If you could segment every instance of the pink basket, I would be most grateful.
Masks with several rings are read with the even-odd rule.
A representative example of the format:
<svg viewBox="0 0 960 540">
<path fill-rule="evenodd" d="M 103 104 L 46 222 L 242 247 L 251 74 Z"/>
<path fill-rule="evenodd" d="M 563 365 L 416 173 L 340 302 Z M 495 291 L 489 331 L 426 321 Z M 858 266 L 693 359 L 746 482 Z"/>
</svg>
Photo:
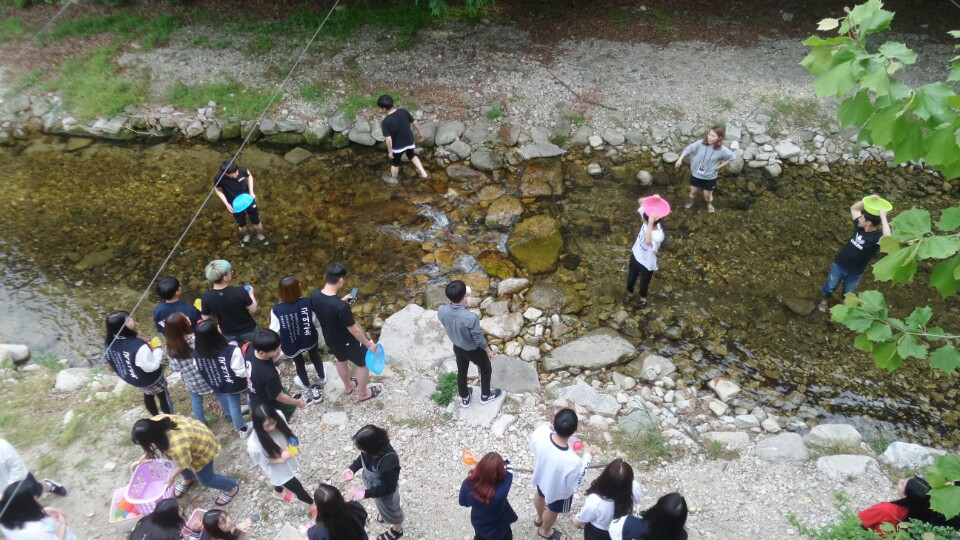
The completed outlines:
<svg viewBox="0 0 960 540">
<path fill-rule="evenodd" d="M 150 460 L 138 465 L 135 469 L 130 482 L 126 489 L 125 499 L 134 505 L 141 514 L 146 514 L 152 512 L 160 500 L 173 497 L 175 488 L 166 485 L 166 481 L 175 469 L 174 463 L 167 460 Z"/>
</svg>

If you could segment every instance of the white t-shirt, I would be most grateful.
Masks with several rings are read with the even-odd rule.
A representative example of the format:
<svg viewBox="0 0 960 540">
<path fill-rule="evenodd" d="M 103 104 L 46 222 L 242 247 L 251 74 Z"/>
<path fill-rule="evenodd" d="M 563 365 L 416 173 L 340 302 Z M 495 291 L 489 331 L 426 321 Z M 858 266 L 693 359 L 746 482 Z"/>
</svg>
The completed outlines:
<svg viewBox="0 0 960 540">
<path fill-rule="evenodd" d="M 251 458 L 264 472 L 268 477 L 271 484 L 275 486 L 281 486 L 293 478 L 294 478 L 299 467 L 299 460 L 296 456 L 283 463 L 269 463 L 266 455 L 256 433 L 254 431 L 247 440 L 247 451 Z M 288 446 L 288 442 L 282 432 L 276 429 L 269 434 L 274 442 L 284 451 Z M 284 417 L 281 413 L 281 419 Z"/>
<path fill-rule="evenodd" d="M 608 530 L 614 517 L 614 502 L 603 498 L 596 494 L 589 494 L 586 499 L 583 506 L 576 516 L 575 520 L 585 523 L 590 523 L 595 527 L 602 530 Z M 642 488 L 638 482 L 634 481 L 632 485 L 632 493 L 633 503 L 635 504 L 639 501 L 643 494 Z"/>
<path fill-rule="evenodd" d="M 16 529 L 8 529 L 0 524 L 0 532 L 2 532 L 7 540 L 58 540 L 59 523 L 51 517 L 47 516 L 38 521 L 30 522 L 26 523 L 22 528 Z M 77 540 L 77 537 L 68 527 L 65 536 L 65 540 Z"/>
<path fill-rule="evenodd" d="M 651 235 L 652 245 L 645 244 L 644 240 L 648 224 L 644 222 L 637 237 L 632 249 L 633 255 L 639 263 L 649 270 L 654 271 L 658 271 L 657 260 L 657 253 L 662 242 L 664 241 L 665 235 L 659 223 L 655 224 L 655 229 Z"/>
<path fill-rule="evenodd" d="M 0 491 L 15 482 L 20 481 L 26 478 L 28 471 L 21 457 L 9 442 L 4 439 L 0 438 Z"/>
<path fill-rule="evenodd" d="M 585 470 L 593 457 L 586 451 L 582 458 L 576 454 L 570 446 L 564 449 L 556 445 L 551 438 L 552 432 L 549 425 L 545 425 L 536 429 L 531 436 L 530 447 L 536 461 L 536 465 L 533 473 L 533 482 L 543 493 L 547 503 L 567 499 L 574 493 L 581 483 Z"/>
</svg>

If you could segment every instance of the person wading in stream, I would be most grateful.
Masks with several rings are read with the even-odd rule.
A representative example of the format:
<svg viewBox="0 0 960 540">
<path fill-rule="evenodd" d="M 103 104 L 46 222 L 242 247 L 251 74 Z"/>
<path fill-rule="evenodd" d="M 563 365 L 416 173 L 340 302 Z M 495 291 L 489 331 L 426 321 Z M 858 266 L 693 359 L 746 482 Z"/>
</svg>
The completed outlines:
<svg viewBox="0 0 960 540">
<path fill-rule="evenodd" d="M 684 208 L 691 209 L 698 195 L 702 192 L 709 213 L 716 212 L 713 203 L 713 193 L 717 186 L 718 171 L 729 164 L 737 155 L 723 144 L 725 132 L 723 127 L 712 126 L 702 140 L 691 143 L 681 153 L 675 164 L 676 169 L 681 169 L 685 156 L 690 156 L 691 175 L 689 180 L 690 188 L 690 199 Z"/>
<path fill-rule="evenodd" d="M 247 226 L 247 218 L 248 214 L 258 240 L 264 245 L 270 244 L 263 233 L 263 226 L 260 219 L 254 188 L 254 177 L 249 170 L 237 166 L 233 159 L 222 162 L 220 172 L 215 176 L 214 185 L 216 193 L 232 215 L 239 228 L 239 243 L 241 248 L 249 244 L 251 239 Z M 240 194 L 247 194 L 255 200 L 249 207 L 239 212 L 234 212 L 234 201 Z"/>
<path fill-rule="evenodd" d="M 429 175 L 425 170 L 420 160 L 415 154 L 415 143 L 411 126 L 417 131 L 418 140 L 423 141 L 424 135 L 418 123 L 406 109 L 394 107 L 394 99 L 388 95 L 383 95 L 378 98 L 378 107 L 387 113 L 381 123 L 381 125 L 391 166 L 389 183 L 394 184 L 398 182 L 399 168 L 404 154 L 417 169 L 421 179 L 429 179 Z"/>
</svg>

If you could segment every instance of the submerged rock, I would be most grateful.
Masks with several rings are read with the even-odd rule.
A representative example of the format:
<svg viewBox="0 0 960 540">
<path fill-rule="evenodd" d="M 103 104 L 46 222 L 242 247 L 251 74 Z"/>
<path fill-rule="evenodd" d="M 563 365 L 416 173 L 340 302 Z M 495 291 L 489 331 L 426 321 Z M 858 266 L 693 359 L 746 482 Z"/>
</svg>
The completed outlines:
<svg viewBox="0 0 960 540">
<path fill-rule="evenodd" d="M 557 267 L 559 256 L 563 248 L 563 239 L 556 221 L 548 215 L 539 215 L 527 219 L 520 222 L 515 226 L 508 239 L 507 246 L 512 257 L 525 269 L 534 274 L 554 271 Z"/>
<path fill-rule="evenodd" d="M 557 160 L 537 160 L 531 162 L 525 167 L 520 187 L 521 197 L 532 197 L 556 195 L 564 195 L 562 164 Z"/>
</svg>

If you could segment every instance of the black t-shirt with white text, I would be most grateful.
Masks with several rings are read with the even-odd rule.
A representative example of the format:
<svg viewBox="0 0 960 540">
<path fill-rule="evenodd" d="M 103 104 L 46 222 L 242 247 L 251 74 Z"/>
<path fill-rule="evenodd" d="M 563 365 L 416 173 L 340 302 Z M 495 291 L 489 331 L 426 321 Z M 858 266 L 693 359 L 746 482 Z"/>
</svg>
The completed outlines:
<svg viewBox="0 0 960 540">
<path fill-rule="evenodd" d="M 236 179 L 224 173 L 218 173 L 214 178 L 214 186 L 221 189 L 226 197 L 228 202 L 232 204 L 234 199 L 240 194 L 249 193 L 247 178 L 249 174 L 248 170 L 242 167 L 238 167 L 239 174 Z"/>
<path fill-rule="evenodd" d="M 392 148 L 394 152 L 399 152 L 411 149 L 415 146 L 413 133 L 411 128 L 411 124 L 414 120 L 413 116 L 405 109 L 399 108 L 395 112 L 384 117 L 381 123 L 381 127 L 384 137 L 388 136 L 392 138 Z"/>
<path fill-rule="evenodd" d="M 360 341 L 346 329 L 356 323 L 348 304 L 337 297 L 324 294 L 319 288 L 312 292 L 310 296 L 313 311 L 317 318 L 327 346 L 335 356 L 344 356 L 350 347 L 361 347 Z"/>
<path fill-rule="evenodd" d="M 228 286 L 219 290 L 212 289 L 204 292 L 201 298 L 201 313 L 206 316 L 216 316 L 222 332 L 225 336 L 236 336 L 256 331 L 257 323 L 247 309 L 254 301 L 243 287 Z"/>
<path fill-rule="evenodd" d="M 855 218 L 853 234 L 836 258 L 834 262 L 849 273 L 856 274 L 862 274 L 873 257 L 879 250 L 879 242 L 883 235 L 883 231 L 879 228 L 869 232 L 858 226 Z"/>
</svg>

